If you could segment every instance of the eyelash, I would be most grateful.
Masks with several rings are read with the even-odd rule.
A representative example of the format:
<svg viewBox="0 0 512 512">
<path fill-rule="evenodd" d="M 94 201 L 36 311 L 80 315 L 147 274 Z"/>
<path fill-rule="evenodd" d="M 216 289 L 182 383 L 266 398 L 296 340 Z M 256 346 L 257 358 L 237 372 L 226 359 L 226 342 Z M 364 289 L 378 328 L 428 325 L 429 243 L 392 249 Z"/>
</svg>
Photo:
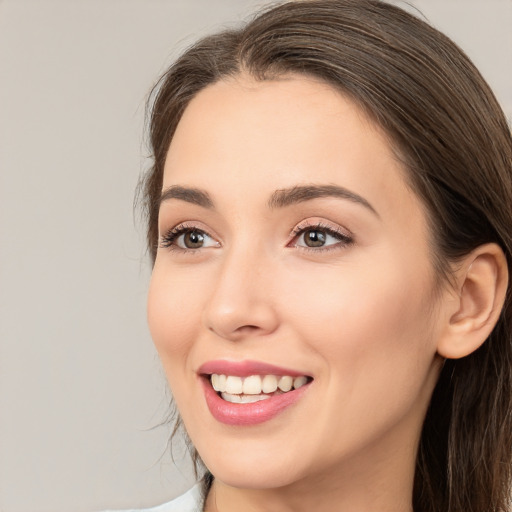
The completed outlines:
<svg viewBox="0 0 512 512">
<path fill-rule="evenodd" d="M 340 242 L 323 247 L 309 247 L 293 245 L 295 247 L 305 251 L 319 252 L 333 250 L 352 245 L 355 242 L 352 236 L 334 228 L 321 223 L 316 223 L 312 224 L 300 224 L 292 230 L 290 234 L 295 241 L 299 236 L 308 231 L 321 231 L 331 236 Z M 159 247 L 168 249 L 173 251 L 177 251 L 189 253 L 194 253 L 203 248 L 189 248 L 185 249 L 176 245 L 176 241 L 181 235 L 194 231 L 212 238 L 206 231 L 200 229 L 196 226 L 182 223 L 169 230 L 166 234 L 161 237 Z"/>
<path fill-rule="evenodd" d="M 196 226 L 182 223 L 169 230 L 166 234 L 162 236 L 160 242 L 159 246 L 162 248 L 166 248 L 173 251 L 178 251 L 190 253 L 195 252 L 200 249 L 189 249 L 191 248 L 184 249 L 180 247 L 175 244 L 176 240 L 182 235 L 193 231 L 209 236 L 205 231 L 200 229 Z"/>
<path fill-rule="evenodd" d="M 352 245 L 354 241 L 353 237 L 345 232 L 319 222 L 312 224 L 300 224 L 292 230 L 291 234 L 295 240 L 301 235 L 309 231 L 320 231 L 325 233 L 338 240 L 338 243 L 332 244 L 322 247 L 313 247 L 297 246 L 300 250 L 316 252 L 334 250 Z"/>
</svg>

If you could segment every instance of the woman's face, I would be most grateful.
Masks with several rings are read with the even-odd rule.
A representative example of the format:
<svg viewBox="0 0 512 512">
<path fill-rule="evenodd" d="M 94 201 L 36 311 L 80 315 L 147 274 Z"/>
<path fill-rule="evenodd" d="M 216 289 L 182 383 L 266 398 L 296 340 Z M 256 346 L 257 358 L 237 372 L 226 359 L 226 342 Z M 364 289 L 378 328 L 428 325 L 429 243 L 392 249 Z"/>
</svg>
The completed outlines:
<svg viewBox="0 0 512 512">
<path fill-rule="evenodd" d="M 331 475 L 350 475 L 383 469 L 392 475 L 406 470 L 411 473 L 423 417 L 440 368 L 435 347 L 440 334 L 442 313 L 435 298 L 435 285 L 425 213 L 419 200 L 410 189 L 384 135 L 353 103 L 322 82 L 293 76 L 273 81 L 258 82 L 243 77 L 210 85 L 193 99 L 181 119 L 167 155 L 159 218 L 160 243 L 150 286 L 148 308 L 150 329 L 185 426 L 198 452 L 217 479 L 234 487 L 273 488 Z M 212 388 L 212 373 L 216 387 L 224 391 L 223 397 Z"/>
</svg>

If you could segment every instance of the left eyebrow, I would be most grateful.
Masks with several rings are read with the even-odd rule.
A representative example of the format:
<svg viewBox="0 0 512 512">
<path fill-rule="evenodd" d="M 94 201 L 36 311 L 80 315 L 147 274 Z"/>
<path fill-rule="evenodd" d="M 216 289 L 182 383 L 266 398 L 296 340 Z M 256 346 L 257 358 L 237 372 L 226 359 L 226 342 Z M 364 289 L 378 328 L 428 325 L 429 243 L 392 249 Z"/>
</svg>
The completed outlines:
<svg viewBox="0 0 512 512">
<path fill-rule="evenodd" d="M 272 195 L 268 202 L 268 206 L 272 209 L 285 207 L 302 202 L 318 198 L 330 197 L 339 198 L 351 201 L 361 205 L 372 212 L 375 215 L 380 218 L 380 216 L 371 204 L 363 197 L 343 187 L 327 184 L 329 185 L 310 185 L 296 186 L 289 188 L 276 190 Z"/>
</svg>

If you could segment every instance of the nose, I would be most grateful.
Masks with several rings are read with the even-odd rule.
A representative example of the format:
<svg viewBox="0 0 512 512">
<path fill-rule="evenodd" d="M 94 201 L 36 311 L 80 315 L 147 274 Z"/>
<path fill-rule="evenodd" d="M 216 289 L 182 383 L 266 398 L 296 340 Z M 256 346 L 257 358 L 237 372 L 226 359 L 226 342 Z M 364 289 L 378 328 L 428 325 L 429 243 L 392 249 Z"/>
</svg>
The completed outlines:
<svg viewBox="0 0 512 512">
<path fill-rule="evenodd" d="M 203 312 L 203 322 L 206 328 L 222 338 L 232 341 L 239 341 L 247 337 L 260 336 L 270 334 L 278 328 L 278 317 L 273 297 L 271 279 L 270 264 L 259 257 L 251 256 L 244 251 L 237 254 L 234 252 L 223 261 L 207 304 Z"/>
</svg>

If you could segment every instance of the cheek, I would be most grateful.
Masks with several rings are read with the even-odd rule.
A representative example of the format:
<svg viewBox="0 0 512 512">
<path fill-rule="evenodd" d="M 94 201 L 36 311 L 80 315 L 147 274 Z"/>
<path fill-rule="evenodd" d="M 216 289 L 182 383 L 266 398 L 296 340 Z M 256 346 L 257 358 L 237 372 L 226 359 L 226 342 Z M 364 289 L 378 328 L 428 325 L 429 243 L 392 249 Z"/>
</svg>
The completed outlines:
<svg viewBox="0 0 512 512">
<path fill-rule="evenodd" d="M 307 282 L 316 284 L 298 297 L 291 294 L 287 297 L 289 324 L 294 323 L 296 334 L 311 353 L 311 361 L 318 362 L 315 378 L 322 393 L 323 408 L 315 413 L 317 417 L 315 429 L 318 439 L 329 439 L 330 443 L 314 448 L 323 453 L 326 460 L 334 463 L 341 453 L 348 453 L 391 430 L 393 426 L 419 422 L 423 416 L 435 381 L 434 368 L 435 338 L 429 319 L 429 276 L 408 269 L 403 261 L 386 264 L 382 259 L 379 265 L 354 265 L 311 273 Z"/>
<path fill-rule="evenodd" d="M 383 254 L 371 262 L 347 260 L 346 265 L 335 268 L 319 268 L 308 273 L 308 285 L 301 294 L 290 294 L 286 299 L 288 314 L 295 319 L 298 333 L 324 361 L 327 377 L 335 382 L 343 381 L 343 385 L 354 386 L 360 381 L 372 382 L 367 375 L 381 375 L 384 380 L 395 377 L 405 379 L 414 375 L 424 364 L 424 372 L 436 351 L 428 312 L 431 306 L 429 299 L 431 286 L 430 273 L 421 271 L 421 266 L 413 265 L 395 254 L 388 256 Z"/>
<path fill-rule="evenodd" d="M 194 273 L 191 274 L 177 270 L 173 272 L 164 269 L 165 264 L 159 264 L 158 258 L 152 274 L 148 295 L 147 312 L 149 329 L 156 348 L 166 369 L 171 364 L 176 367 L 181 366 L 197 336 L 197 330 L 200 325 L 200 317 L 202 306 L 201 298 L 203 294 L 200 287 L 205 285 Z"/>
<path fill-rule="evenodd" d="M 195 402 L 191 395 L 190 376 L 194 373 L 190 362 L 194 344 L 198 337 L 198 330 L 201 324 L 201 311 L 203 306 L 201 288 L 205 284 L 198 280 L 195 273 L 187 273 L 177 268 L 173 269 L 157 259 L 152 275 L 148 295 L 147 312 L 149 329 L 156 349 L 158 353 L 175 402 L 182 417 L 187 417 L 192 413 L 190 405 Z"/>
</svg>

